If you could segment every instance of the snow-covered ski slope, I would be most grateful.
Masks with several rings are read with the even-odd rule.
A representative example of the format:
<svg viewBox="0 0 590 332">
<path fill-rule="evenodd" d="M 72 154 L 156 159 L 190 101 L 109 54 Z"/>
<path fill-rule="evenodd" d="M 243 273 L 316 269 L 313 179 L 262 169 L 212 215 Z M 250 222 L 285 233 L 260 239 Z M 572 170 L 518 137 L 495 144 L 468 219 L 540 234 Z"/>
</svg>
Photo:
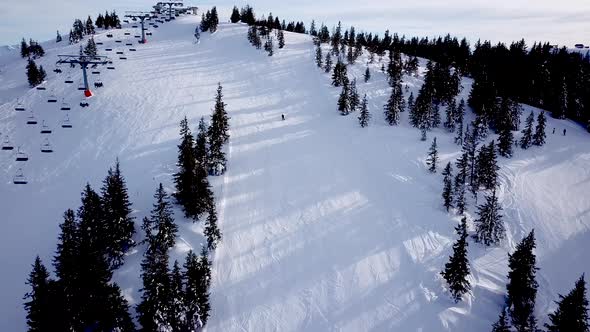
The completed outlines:
<svg viewBox="0 0 590 332">
<path fill-rule="evenodd" d="M 548 119 L 548 145 L 524 151 L 518 149 L 511 160 L 502 159 L 500 198 L 509 235 L 501 247 L 487 249 L 471 242 L 468 250 L 472 266 L 473 293 L 464 301 L 455 305 L 444 290 L 439 274 L 451 250 L 457 217 L 444 211 L 441 204 L 442 177 L 427 173 L 423 163 L 432 137 L 437 136 L 443 165 L 459 156 L 459 148 L 452 143 L 452 135 L 438 129 L 429 134 L 428 142 L 419 142 L 419 132 L 408 125 L 407 113 L 402 115 L 402 126 L 387 127 L 381 109 L 390 93 L 379 61 L 371 65 L 373 77 L 369 83 L 361 82 L 366 58 L 349 68 L 349 75 L 358 77 L 361 95 L 367 92 L 372 119 L 369 128 L 359 128 L 356 113 L 342 118 L 335 108 L 340 89 L 331 87 L 329 76 L 314 65 L 315 49 L 309 36 L 286 33 L 287 46 L 270 57 L 248 44 L 244 25 L 222 24 L 216 34 L 203 33 L 200 44 L 195 44 L 192 36 L 197 17 L 184 17 L 160 27 L 146 45 L 134 45 L 138 52 L 127 52 L 125 30 L 114 30 L 115 38 L 109 39 L 102 32 L 96 36 L 102 55 L 105 48 L 124 49 L 129 60 L 120 60 L 112 53 L 116 70 L 100 69 L 103 85 L 89 101 L 90 107 L 80 109 L 79 70 L 71 70 L 75 85 L 63 84 L 71 69 L 56 76 L 52 71 L 57 54 L 78 52 L 78 46 L 46 44 L 47 55 L 40 61 L 48 72 L 47 92 L 27 89 L 24 74 L 25 61 L 14 55 L 1 55 L 0 132 L 30 155 L 28 163 L 15 162 L 14 152 L 0 151 L 1 265 L 0 331 L 25 331 L 22 295 L 28 290 L 24 283 L 36 253 L 49 265 L 52 260 L 63 210 L 79 206 L 79 194 L 86 181 L 98 189 L 107 169 L 119 157 L 138 221 L 150 211 L 154 189 L 160 181 L 172 192 L 178 139 L 178 123 L 185 114 L 195 128 L 200 117 L 210 115 L 217 83 L 221 81 L 230 117 L 231 137 L 228 149 L 228 172 L 222 177 L 213 178 L 223 240 L 215 254 L 212 295 L 212 314 L 207 331 L 488 331 L 502 306 L 507 270 L 507 254 L 525 233 L 535 227 L 538 243 L 540 293 L 537 299 L 537 313 L 542 324 L 558 293 L 567 292 L 581 273 L 590 271 L 587 251 L 590 225 L 590 136 L 573 122 Z M 139 263 L 143 249 L 139 247 L 115 276 L 132 305 L 139 301 Z M 203 241 L 200 228 L 177 215 L 181 231 L 173 257 L 181 259 L 190 247 L 198 249 Z M 44 139 L 39 132 L 42 119 L 55 130 L 50 137 L 55 153 L 43 155 L 38 148 Z M 71 106 L 72 130 L 57 126 L 66 112 L 59 110 L 63 97 Z M 13 174 L 22 167 L 30 182 L 25 186 L 12 185 Z M 404 77 L 404 83 L 416 95 L 423 78 Z M 40 125 L 25 125 L 29 109 L 34 111 Z M 13 110 L 18 96 L 28 110 L 19 114 Z M 465 78 L 462 96 L 467 97 L 471 82 Z M 59 98 L 57 105 L 46 102 L 52 92 Z M 468 211 L 475 213 L 472 201 Z M 567 137 L 560 134 L 567 127 Z"/>
</svg>

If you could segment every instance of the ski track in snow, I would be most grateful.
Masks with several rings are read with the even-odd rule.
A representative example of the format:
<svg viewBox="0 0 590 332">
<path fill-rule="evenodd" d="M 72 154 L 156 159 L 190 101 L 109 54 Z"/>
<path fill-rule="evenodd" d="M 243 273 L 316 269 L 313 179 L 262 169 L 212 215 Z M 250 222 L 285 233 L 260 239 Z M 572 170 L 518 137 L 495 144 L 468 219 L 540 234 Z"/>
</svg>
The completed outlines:
<svg viewBox="0 0 590 332">
<path fill-rule="evenodd" d="M 286 33 L 286 46 L 271 57 L 247 44 L 245 25 L 222 24 L 216 34 L 203 33 L 200 45 L 191 41 L 196 17 L 183 17 L 156 30 L 147 45 L 136 45 L 137 52 L 127 52 L 128 61 L 117 60 L 114 51 L 128 48 L 114 42 L 128 30 L 115 30 L 113 40 L 100 33 L 95 38 L 106 43 L 98 49 L 112 46 L 116 69 L 100 73 L 105 88 L 96 89 L 89 108 L 79 109 L 81 71 L 67 68 L 59 76 L 51 72 L 58 53 L 77 53 L 78 46 L 45 44 L 47 55 L 40 61 L 48 72 L 47 91 L 29 90 L 23 77 L 25 61 L 7 53 L 0 57 L 4 69 L 0 91 L 0 131 L 31 156 L 23 166 L 14 161 L 14 153 L 0 151 L 0 196 L 3 231 L 0 237 L 0 264 L 10 268 L 3 272 L 0 331 L 25 331 L 22 295 L 28 290 L 24 282 L 36 253 L 49 265 L 55 249 L 62 211 L 79 206 L 79 194 L 86 181 L 99 189 L 108 168 L 119 156 L 138 224 L 151 208 L 153 192 L 160 181 L 172 192 L 178 139 L 178 123 L 185 114 L 195 130 L 200 116 L 210 116 L 217 83 L 221 81 L 230 118 L 231 137 L 228 149 L 228 170 L 224 176 L 210 179 L 216 194 L 220 228 L 225 237 L 213 256 L 212 314 L 207 331 L 488 331 L 502 305 L 507 269 L 507 254 L 529 229 L 535 228 L 538 241 L 539 279 L 541 286 L 537 302 L 539 319 L 542 324 L 557 294 L 566 292 L 590 263 L 584 255 L 590 223 L 588 134 L 571 122 L 548 119 L 548 144 L 542 148 L 516 150 L 514 159 L 500 159 L 500 196 L 509 238 L 498 248 L 484 248 L 470 241 L 473 289 L 465 301 L 455 304 L 445 291 L 439 273 L 451 251 L 457 217 L 446 213 L 441 206 L 442 177 L 426 173 L 424 161 L 432 136 L 438 136 L 441 167 L 458 156 L 458 147 L 452 144 L 452 135 L 435 129 L 426 142 L 419 142 L 419 131 L 408 126 L 407 113 L 402 114 L 402 126 L 385 126 L 382 107 L 390 93 L 379 62 L 371 64 L 372 78 L 367 84 L 362 81 L 366 56 L 349 69 L 349 75 L 358 77 L 359 93 L 368 95 L 372 121 L 367 129 L 358 128 L 357 113 L 344 118 L 337 113 L 336 102 L 341 89 L 330 87 L 330 77 L 314 65 L 315 49 L 309 36 Z M 143 248 L 138 248 L 114 276 L 132 305 L 139 301 L 139 265 Z M 188 222 L 176 211 L 180 234 L 172 257 L 181 260 L 189 249 L 198 250 L 204 242 L 201 225 Z M 13 111 L 17 98 L 55 129 L 50 139 L 56 150 L 51 156 L 39 153 L 40 127 L 24 125 L 26 115 Z M 73 106 L 69 116 L 75 127 L 69 131 L 56 126 L 65 114 L 58 109 L 63 98 Z M 21 166 L 30 182 L 26 187 L 12 185 L 12 175 Z M 422 79 L 405 76 L 404 82 L 416 97 Z M 466 99 L 472 82 L 464 78 L 461 96 Z M 551 133 L 552 127 L 569 129 L 567 137 Z M 59 96 L 58 105 L 45 102 L 51 92 Z M 76 83 L 68 86 L 62 80 L 70 73 Z M 470 202 L 470 216 L 475 215 L 474 203 Z M 527 106 L 523 117 L 533 108 Z"/>
</svg>

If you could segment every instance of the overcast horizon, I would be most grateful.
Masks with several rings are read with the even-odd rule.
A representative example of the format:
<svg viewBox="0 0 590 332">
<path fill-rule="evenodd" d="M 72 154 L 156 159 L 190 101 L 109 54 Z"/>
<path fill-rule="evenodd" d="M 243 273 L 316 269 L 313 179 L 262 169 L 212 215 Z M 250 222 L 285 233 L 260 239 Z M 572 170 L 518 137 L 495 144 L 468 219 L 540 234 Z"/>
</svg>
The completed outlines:
<svg viewBox="0 0 590 332">
<path fill-rule="evenodd" d="M 324 22 L 330 27 L 341 20 L 344 26 L 354 25 L 359 30 L 381 33 L 388 29 L 393 33 L 409 36 L 437 36 L 449 33 L 460 38 L 465 37 L 473 44 L 477 39 L 508 42 L 524 38 L 530 46 L 534 41 L 548 41 L 555 44 L 571 46 L 576 43 L 590 44 L 585 32 L 590 21 L 590 2 L 580 0 L 568 0 L 557 3 L 547 0 L 527 1 L 513 1 L 501 0 L 491 4 L 487 1 L 449 0 L 444 3 L 434 0 L 421 0 L 408 3 L 394 3 L 390 1 L 376 0 L 360 3 L 350 0 L 336 0 L 321 1 L 302 0 L 290 3 L 282 3 L 268 0 L 252 1 L 207 1 L 185 2 L 185 5 L 194 5 L 205 9 L 217 4 L 222 19 L 227 18 L 233 5 L 242 6 L 249 2 L 260 16 L 271 11 L 282 19 L 291 20 L 304 20 L 307 27 L 313 18 L 319 23 Z M 74 18 L 95 17 L 97 13 L 115 9 L 122 14 L 127 10 L 147 10 L 156 2 L 137 0 L 126 0 L 122 3 L 112 0 L 98 2 L 69 0 L 51 1 L 32 0 L 25 3 L 0 3 L 0 45 L 16 45 L 23 37 L 42 41 L 54 38 L 57 30 L 67 35 Z"/>
</svg>

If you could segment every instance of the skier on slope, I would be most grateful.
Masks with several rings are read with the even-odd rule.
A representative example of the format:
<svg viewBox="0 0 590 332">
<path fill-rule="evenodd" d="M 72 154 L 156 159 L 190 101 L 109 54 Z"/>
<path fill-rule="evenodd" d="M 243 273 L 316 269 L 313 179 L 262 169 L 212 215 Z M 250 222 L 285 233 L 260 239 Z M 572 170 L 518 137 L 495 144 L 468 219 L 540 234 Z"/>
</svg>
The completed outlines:
<svg viewBox="0 0 590 332">
<path fill-rule="evenodd" d="M 282 115 L 282 119 L 284 122 L 285 118 L 284 114 L 282 114 Z"/>
</svg>

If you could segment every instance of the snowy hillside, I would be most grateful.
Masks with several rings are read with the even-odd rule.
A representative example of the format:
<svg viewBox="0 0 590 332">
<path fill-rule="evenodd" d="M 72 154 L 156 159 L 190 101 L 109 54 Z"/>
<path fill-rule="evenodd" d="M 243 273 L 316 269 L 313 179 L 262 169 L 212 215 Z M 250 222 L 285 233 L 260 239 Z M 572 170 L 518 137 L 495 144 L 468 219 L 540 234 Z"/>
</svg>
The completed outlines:
<svg viewBox="0 0 590 332">
<path fill-rule="evenodd" d="M 442 208 L 440 173 L 428 174 L 424 162 L 431 138 L 438 137 L 441 166 L 459 157 L 459 147 L 453 143 L 453 136 L 440 129 L 430 132 L 428 142 L 419 141 L 420 132 L 408 124 L 407 113 L 402 114 L 401 126 L 389 127 L 383 119 L 383 108 L 390 91 L 379 61 L 371 65 L 372 80 L 361 84 L 367 56 L 348 69 L 350 77 L 359 77 L 358 92 L 367 94 L 372 120 L 368 128 L 359 128 L 356 112 L 346 117 L 338 115 L 336 102 L 341 89 L 330 86 L 330 77 L 314 65 L 315 50 L 310 36 L 286 32 L 286 46 L 270 57 L 248 44 L 246 25 L 222 23 L 215 34 L 203 33 L 200 44 L 194 44 L 193 32 L 198 19 L 188 15 L 154 30 L 151 40 L 131 53 L 125 45 L 135 33 L 130 27 L 115 31 L 112 39 L 102 32 L 95 37 L 101 54 L 113 57 L 115 70 L 100 69 L 104 88 L 97 88 L 88 108 L 79 108 L 81 70 L 65 68 L 61 74 L 52 73 L 57 54 L 77 54 L 79 45 L 43 43 L 47 54 L 40 61 L 49 73 L 46 92 L 28 88 L 24 71 L 25 63 L 16 50 L 0 52 L 0 133 L 14 144 L 15 151 L 0 151 L 0 263 L 2 267 L 0 331 L 25 331 L 22 297 L 27 290 L 25 280 L 36 254 L 50 264 L 64 210 L 79 207 L 79 195 L 86 181 L 98 189 L 109 167 L 119 158 L 133 204 L 137 230 L 141 219 L 150 212 L 156 185 L 161 182 L 172 193 L 180 119 L 186 115 L 194 129 L 200 117 L 210 115 L 218 82 L 222 83 L 231 125 L 227 173 L 211 179 L 219 212 L 219 225 L 225 237 L 214 254 L 211 317 L 206 331 L 488 331 L 503 305 L 507 270 L 507 253 L 534 227 L 537 238 L 538 275 L 537 318 L 544 324 L 558 293 L 566 293 L 581 274 L 590 271 L 590 260 L 585 256 L 590 228 L 590 135 L 572 122 L 548 118 L 548 144 L 525 151 L 517 149 L 512 159 L 500 158 L 501 174 L 500 200 L 508 233 L 507 239 L 500 247 L 484 248 L 470 240 L 469 255 L 472 266 L 473 293 L 466 300 L 455 305 L 446 292 L 439 274 L 450 253 L 458 217 Z M 114 275 L 132 306 L 139 302 L 141 246 Z M 172 257 L 181 260 L 190 248 L 199 249 L 203 241 L 201 226 L 184 219 L 179 209 L 175 216 L 181 230 Z M 42 120 L 54 130 L 49 139 L 55 151 L 51 155 L 39 151 L 46 135 L 40 134 Z M 416 95 L 423 78 L 404 76 L 404 84 Z M 12 179 L 20 167 L 30 182 L 26 185 L 14 185 Z M 15 162 L 16 146 L 29 155 L 27 162 Z M 467 100 L 471 82 L 464 78 L 461 96 Z M 59 126 L 67 115 L 74 127 L 69 130 Z M 31 110 L 39 124 L 26 125 Z M 59 110 L 63 101 L 72 107 L 71 112 Z M 124 51 L 128 59 L 119 61 L 116 51 Z M 46 102 L 50 94 L 58 98 L 57 104 Z M 27 111 L 13 110 L 20 101 Z M 64 84 L 64 78 L 71 76 L 75 84 Z M 475 213 L 474 203 L 468 204 L 471 216 Z"/>
</svg>

